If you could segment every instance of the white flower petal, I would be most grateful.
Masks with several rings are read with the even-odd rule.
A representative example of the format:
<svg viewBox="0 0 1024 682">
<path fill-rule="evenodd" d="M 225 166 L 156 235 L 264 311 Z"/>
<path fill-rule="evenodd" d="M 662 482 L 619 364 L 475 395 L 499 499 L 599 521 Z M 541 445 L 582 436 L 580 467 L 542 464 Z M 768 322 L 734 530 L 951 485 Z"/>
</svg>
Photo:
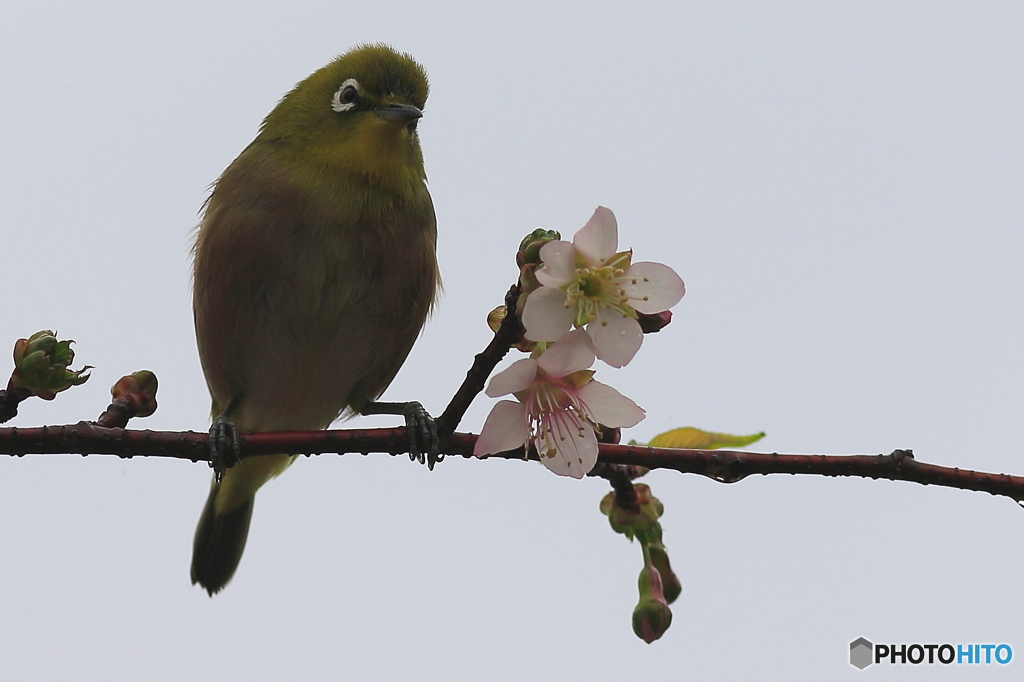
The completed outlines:
<svg viewBox="0 0 1024 682">
<path fill-rule="evenodd" d="M 532 341 L 542 341 L 547 342 L 556 341 L 571 328 L 575 314 L 575 308 L 566 307 L 567 296 L 565 292 L 556 288 L 544 286 L 530 293 L 527 298 L 522 317 L 526 338 Z"/>
<path fill-rule="evenodd" d="M 586 328 L 592 339 L 597 357 L 612 367 L 623 367 L 631 361 L 642 344 L 643 334 L 637 321 L 609 308 L 601 307 L 596 317 Z"/>
<path fill-rule="evenodd" d="M 538 365 L 551 377 L 562 377 L 573 372 L 589 368 L 593 363 L 595 358 L 594 347 L 590 337 L 584 329 L 573 331 L 563 336 L 555 343 L 542 353 L 537 360 Z"/>
<path fill-rule="evenodd" d="M 543 265 L 535 270 L 535 274 L 538 280 L 542 285 L 558 287 L 570 281 L 576 272 L 575 250 L 571 242 L 561 241 L 551 241 L 544 245 L 539 252 Z"/>
<path fill-rule="evenodd" d="M 485 422 L 482 430 L 474 446 L 474 455 L 480 457 L 484 455 L 502 452 L 514 449 L 525 444 L 529 436 L 529 430 L 524 406 L 518 402 L 508 401 L 501 401 L 494 405 Z"/>
<path fill-rule="evenodd" d="M 485 392 L 490 397 L 498 397 L 526 389 L 531 385 L 536 376 L 538 364 L 535 359 L 525 358 L 515 362 L 503 371 L 492 377 Z"/>
<path fill-rule="evenodd" d="M 551 438 L 555 446 L 554 456 L 549 456 L 542 450 L 544 441 L 536 440 L 535 445 L 541 455 L 540 460 L 550 470 L 558 475 L 567 476 L 579 479 L 586 475 L 596 464 L 598 455 L 598 444 L 594 430 L 587 423 L 577 427 L 576 422 L 566 413 L 549 415 L 547 422 L 551 429 Z"/>
<path fill-rule="evenodd" d="M 585 226 L 578 231 L 573 239 L 573 244 L 576 250 L 588 265 L 598 265 L 616 253 L 617 243 L 617 223 L 613 213 L 609 209 L 599 206 Z"/>
<path fill-rule="evenodd" d="M 591 381 L 579 389 L 578 395 L 593 419 L 599 423 L 611 427 L 630 427 L 634 426 L 645 418 L 645 411 L 630 399 L 624 396 L 612 387 L 597 381 Z"/>
<path fill-rule="evenodd" d="M 629 303 L 636 311 L 651 314 L 667 310 L 679 302 L 685 292 L 685 285 L 676 272 L 666 265 L 652 262 L 640 262 L 632 265 L 621 278 L 615 282 L 625 291 L 625 295 L 630 299 Z"/>
</svg>

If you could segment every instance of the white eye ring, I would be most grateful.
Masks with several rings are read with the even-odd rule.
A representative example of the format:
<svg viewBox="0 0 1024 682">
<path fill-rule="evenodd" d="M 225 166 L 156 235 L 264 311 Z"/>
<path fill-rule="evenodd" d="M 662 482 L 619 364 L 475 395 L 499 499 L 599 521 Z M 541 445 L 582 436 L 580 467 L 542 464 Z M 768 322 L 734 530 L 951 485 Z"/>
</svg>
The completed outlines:
<svg viewBox="0 0 1024 682">
<path fill-rule="evenodd" d="M 339 89 L 334 94 L 332 101 L 332 109 L 336 112 L 343 112 L 349 110 L 355 106 L 359 91 L 359 84 L 355 79 L 349 78 L 344 81 Z M 343 101 L 343 93 L 347 99 L 353 91 L 357 96 Z"/>
</svg>

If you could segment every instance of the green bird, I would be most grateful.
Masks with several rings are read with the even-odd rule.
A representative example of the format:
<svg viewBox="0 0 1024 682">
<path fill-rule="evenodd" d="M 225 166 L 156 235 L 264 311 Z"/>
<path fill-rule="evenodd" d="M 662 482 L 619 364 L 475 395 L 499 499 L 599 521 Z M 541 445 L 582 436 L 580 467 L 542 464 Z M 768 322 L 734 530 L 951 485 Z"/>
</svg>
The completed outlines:
<svg viewBox="0 0 1024 682">
<path fill-rule="evenodd" d="M 297 84 L 266 117 L 255 139 L 218 178 L 206 203 L 194 245 L 193 307 L 199 355 L 216 416 L 210 435 L 218 468 L 196 530 L 190 576 L 212 596 L 230 581 L 243 554 L 257 489 L 290 466 L 295 456 L 284 454 L 246 458 L 231 467 L 229 442 L 237 448 L 237 431 L 322 430 L 344 414 L 403 414 L 413 440 L 412 451 L 437 450 L 433 422 L 417 403 L 376 403 L 407 357 L 435 301 L 440 285 L 436 256 L 436 224 L 416 128 L 429 91 L 425 71 L 411 56 L 380 44 L 355 47 Z"/>
</svg>

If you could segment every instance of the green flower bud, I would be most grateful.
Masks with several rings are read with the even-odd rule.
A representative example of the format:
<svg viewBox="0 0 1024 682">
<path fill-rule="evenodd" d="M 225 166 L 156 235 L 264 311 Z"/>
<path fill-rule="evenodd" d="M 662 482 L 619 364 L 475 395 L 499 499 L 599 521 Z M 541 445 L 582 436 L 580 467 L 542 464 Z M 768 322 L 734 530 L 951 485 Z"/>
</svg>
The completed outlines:
<svg viewBox="0 0 1024 682">
<path fill-rule="evenodd" d="M 661 637 L 671 625 L 672 615 L 663 594 L 661 578 L 658 571 L 651 565 L 646 563 L 638 579 L 640 599 L 632 614 L 632 625 L 635 634 L 649 644 Z"/>
<path fill-rule="evenodd" d="M 77 371 L 66 369 L 74 360 L 74 353 L 70 347 L 73 341 L 58 341 L 53 331 L 45 330 L 36 333 L 27 339 L 20 339 L 15 343 L 14 354 L 15 369 L 9 381 L 8 390 L 16 393 L 22 398 L 34 395 L 46 400 L 53 400 L 56 394 L 73 386 L 83 384 L 89 377 L 88 370 L 93 367 L 87 366 Z"/>
<path fill-rule="evenodd" d="M 547 230 L 543 228 L 538 228 L 523 239 L 519 247 L 516 258 L 517 265 L 521 268 L 528 264 L 538 264 L 541 262 L 539 253 L 541 248 L 548 242 L 561 239 L 560 233 L 556 231 Z"/>
<path fill-rule="evenodd" d="M 661 578 L 664 599 L 667 604 L 673 603 L 681 593 L 682 589 L 681 583 L 672 570 L 667 552 L 663 545 L 659 542 L 648 544 L 648 554 L 651 564 L 658 572 Z"/>
</svg>

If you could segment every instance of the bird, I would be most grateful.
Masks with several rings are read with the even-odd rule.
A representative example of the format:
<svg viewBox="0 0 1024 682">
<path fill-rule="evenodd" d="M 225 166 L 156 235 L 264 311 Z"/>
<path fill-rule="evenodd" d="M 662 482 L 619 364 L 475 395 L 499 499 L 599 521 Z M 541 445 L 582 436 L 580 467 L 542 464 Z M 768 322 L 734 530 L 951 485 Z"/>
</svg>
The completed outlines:
<svg viewBox="0 0 1024 682">
<path fill-rule="evenodd" d="M 436 453 L 436 428 L 419 403 L 382 403 L 376 401 L 398 373 L 435 304 L 441 285 L 436 256 L 436 217 L 427 182 L 417 129 L 430 90 L 424 69 L 413 57 L 384 44 L 362 44 L 351 49 L 296 84 L 264 119 L 255 138 L 217 178 L 203 207 L 193 246 L 193 311 L 200 362 L 212 400 L 211 448 L 216 472 L 196 529 L 190 577 L 213 597 L 231 580 L 243 554 L 257 490 L 292 464 L 294 454 L 263 455 L 232 462 L 230 452 L 238 448 L 237 431 L 323 430 L 340 417 L 367 414 L 404 414 L 413 454 Z"/>
</svg>

